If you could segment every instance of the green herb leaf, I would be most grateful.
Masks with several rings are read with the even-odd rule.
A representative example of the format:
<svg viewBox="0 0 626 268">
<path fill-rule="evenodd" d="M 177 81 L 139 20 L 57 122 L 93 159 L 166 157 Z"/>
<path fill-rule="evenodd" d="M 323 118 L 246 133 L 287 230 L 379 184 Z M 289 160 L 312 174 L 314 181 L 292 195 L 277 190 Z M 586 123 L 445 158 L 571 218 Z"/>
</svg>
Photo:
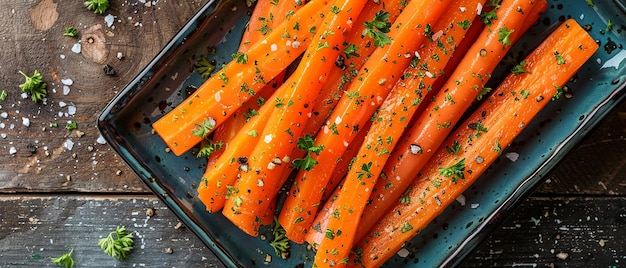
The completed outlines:
<svg viewBox="0 0 626 268">
<path fill-rule="evenodd" d="M 510 31 L 507 27 L 503 27 L 498 30 L 498 41 L 505 45 L 511 45 L 510 36 L 514 31 L 514 29 L 510 29 Z"/>
<path fill-rule="evenodd" d="M 66 27 L 63 35 L 65 36 L 72 37 L 76 37 L 78 34 L 78 30 L 76 28 L 72 27 Z"/>
<path fill-rule="evenodd" d="M 465 162 L 465 158 L 463 158 L 453 165 L 449 167 L 442 167 L 438 168 L 438 170 L 439 174 L 447 178 L 451 178 L 454 183 L 458 179 L 464 179 Z"/>
<path fill-rule="evenodd" d="M 196 157 L 200 158 L 201 157 L 208 157 L 213 153 L 216 151 L 220 150 L 224 145 L 224 143 L 220 141 L 207 140 L 197 154 Z"/>
<path fill-rule="evenodd" d="M 105 253 L 110 256 L 116 259 L 120 260 L 124 260 L 128 254 L 132 252 L 134 243 L 134 237 L 132 233 L 126 233 L 126 227 L 117 227 L 115 231 L 109 233 L 108 237 L 99 240 L 98 244 Z"/>
<path fill-rule="evenodd" d="M 307 153 L 305 157 L 301 159 L 294 159 L 292 164 L 295 168 L 308 171 L 312 169 L 319 162 L 313 158 L 312 153 L 319 155 L 324 148 L 324 145 L 314 145 L 315 140 L 312 136 L 307 134 L 305 137 L 299 138 L 297 142 L 297 147 L 302 150 L 303 150 Z"/>
<path fill-rule="evenodd" d="M 30 94 L 33 102 L 38 102 L 43 100 L 47 95 L 47 83 L 43 82 L 43 78 L 39 71 L 35 69 L 33 76 L 29 76 L 21 71 L 18 72 L 25 77 L 25 82 L 19 86 L 22 91 Z"/>
<path fill-rule="evenodd" d="M 280 257 L 284 259 L 288 256 L 290 248 L 289 240 L 286 236 L 286 230 L 281 226 L 276 217 L 274 219 L 274 225 L 272 233 L 273 234 L 273 238 L 270 244 L 275 251 L 276 256 Z"/>
<path fill-rule="evenodd" d="M 0 101 L 5 101 L 8 96 L 8 92 L 7 91 L 3 89 L 4 90 L 0 91 Z"/>
<path fill-rule="evenodd" d="M 84 2 L 84 6 L 89 10 L 97 14 L 103 14 L 109 7 L 109 1 L 107 0 L 88 0 Z"/>
<path fill-rule="evenodd" d="M 67 268 L 71 268 L 75 266 L 75 263 L 71 255 L 73 253 L 73 249 L 72 248 L 69 252 L 62 255 L 58 257 L 52 257 L 51 260 L 54 264 Z"/>
<path fill-rule="evenodd" d="M 216 68 L 216 64 L 208 60 L 205 56 L 201 56 L 199 60 L 194 64 L 195 69 L 202 78 L 207 79 L 215 69 Z"/>
<path fill-rule="evenodd" d="M 66 123 L 66 129 L 70 131 L 76 129 L 77 129 L 77 123 L 74 121 L 70 121 Z"/>
<path fill-rule="evenodd" d="M 526 62 L 525 61 L 521 61 L 519 64 L 515 65 L 512 69 L 512 73 L 515 75 L 519 75 L 525 73 L 530 73 L 529 71 L 525 69 Z"/>
<path fill-rule="evenodd" d="M 214 119 L 210 118 L 206 119 L 205 119 L 201 122 L 199 122 L 195 124 L 195 128 L 192 130 L 192 134 L 199 137 L 204 138 L 208 135 L 215 126 L 216 123 Z"/>
<path fill-rule="evenodd" d="M 382 11 L 377 12 L 377 13 L 372 21 L 363 23 L 367 27 L 363 30 L 362 35 L 370 37 L 374 39 L 374 45 L 380 47 L 384 47 L 384 45 L 390 44 L 392 40 L 389 36 L 386 35 L 390 30 L 392 23 L 388 21 L 390 17 L 390 13 Z"/>
</svg>

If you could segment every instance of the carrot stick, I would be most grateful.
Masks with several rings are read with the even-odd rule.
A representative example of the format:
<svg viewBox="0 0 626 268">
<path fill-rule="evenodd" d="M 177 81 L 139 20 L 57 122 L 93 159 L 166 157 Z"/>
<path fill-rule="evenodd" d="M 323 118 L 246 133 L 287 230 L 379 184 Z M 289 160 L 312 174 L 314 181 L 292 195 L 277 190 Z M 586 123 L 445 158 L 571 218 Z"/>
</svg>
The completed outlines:
<svg viewBox="0 0 626 268">
<path fill-rule="evenodd" d="M 294 12 L 302 5 L 295 1 L 284 0 L 282 1 L 258 0 L 256 3 L 241 40 L 238 51 L 244 54 L 255 43 L 261 41 L 271 28 L 272 30 L 278 23 L 285 20 L 289 12 Z M 283 71 L 251 98 L 247 101 L 236 111 L 219 126 L 215 129 L 212 140 L 226 144 L 232 140 L 238 132 L 249 119 L 250 117 L 255 115 L 260 107 L 283 82 L 285 71 Z M 210 154 L 207 167 L 211 167 L 217 160 L 224 150 L 222 148 Z"/>
<path fill-rule="evenodd" d="M 413 182 L 407 195 L 390 210 L 374 229 L 370 230 L 370 235 L 359 243 L 356 251 L 363 253 L 357 257 L 365 267 L 378 267 L 401 248 L 402 244 L 419 232 L 451 203 L 477 179 L 534 117 L 581 66 L 599 47 L 590 36 L 572 19 L 566 21 L 526 58 L 524 68 L 528 72 L 509 75 L 490 98 L 485 102 L 445 141 L 445 146 L 458 148 L 452 152 L 443 147 L 439 148 L 423 170 L 419 179 Z"/>
<path fill-rule="evenodd" d="M 212 213 L 220 210 L 223 208 L 226 198 L 232 194 L 232 187 L 235 183 L 237 174 L 239 170 L 248 170 L 248 160 L 247 156 L 252 150 L 260 138 L 260 134 L 263 130 L 270 117 L 274 107 L 270 105 L 264 105 L 259 109 L 259 114 L 253 117 L 245 124 L 231 141 L 225 144 L 224 150 L 215 161 L 208 166 L 201 179 L 201 182 L 198 187 L 198 197 L 205 206 L 207 211 Z M 274 93 L 278 96 L 278 92 Z"/>
<path fill-rule="evenodd" d="M 401 195 L 426 162 L 432 153 L 440 144 L 439 140 L 444 140 L 450 129 L 459 119 L 464 110 L 466 110 L 475 98 L 477 92 L 469 87 L 470 83 L 466 83 L 466 87 L 462 94 L 468 94 L 468 96 L 456 96 L 453 92 L 451 82 L 460 81 L 456 71 L 448 81 L 448 85 L 442 87 L 449 89 L 448 93 L 439 93 L 438 100 L 425 109 L 432 112 L 437 106 L 445 108 L 447 100 L 461 100 L 452 105 L 448 105 L 449 109 L 441 108 L 441 113 L 445 113 L 445 110 L 456 113 L 449 120 L 427 121 L 431 119 L 438 120 L 435 115 L 431 118 L 431 113 L 421 114 L 414 125 L 425 135 L 418 136 L 411 128 L 403 138 L 414 139 L 410 144 L 402 143 L 395 149 L 385 166 L 381 175 L 372 191 L 377 194 L 371 198 L 371 202 L 364 210 L 357 234 L 357 240 L 361 239 L 365 234 Z M 500 22 L 521 33 L 525 32 L 547 7 L 547 1 L 535 1 L 533 6 L 521 6 L 511 2 L 510 8 L 520 6 L 533 12 L 526 12 L 525 18 L 520 21 L 524 23 L 522 28 L 512 28 L 513 24 L 509 23 L 509 17 L 505 17 L 502 13 L 511 12 L 506 10 L 505 1 L 497 12 Z M 492 31 L 497 33 L 497 29 L 488 27 L 474 44 L 478 45 L 467 53 L 468 58 L 463 61 L 473 58 L 478 49 L 485 42 L 486 38 L 492 38 L 498 48 L 502 45 L 487 32 Z M 421 145 L 422 152 L 415 155 L 411 150 L 411 144 Z M 490 73 L 496 65 L 483 68 L 483 74 Z M 449 122 L 450 127 L 441 127 L 439 122 Z M 496 64 L 505 53 L 501 53 L 495 60 Z M 512 37 L 512 42 L 516 41 L 522 34 Z M 457 65 L 465 69 L 465 65 Z M 467 104 L 460 104 L 466 100 Z M 424 129 L 419 128 L 424 125 Z M 480 83 L 479 87 L 484 86 Z M 462 88 L 457 90 L 461 92 Z M 428 150 L 432 150 L 429 154 Z"/>
<path fill-rule="evenodd" d="M 343 1 L 337 0 L 328 10 L 311 43 L 305 52 L 302 61 L 290 78 L 294 78 L 293 82 L 285 84 L 281 87 L 288 87 L 284 94 L 273 100 L 271 104 L 276 106 L 261 135 L 263 141 L 258 143 L 248 158 L 250 168 L 249 172 L 241 172 L 232 197 L 228 199 L 222 212 L 224 216 L 246 233 L 254 236 L 258 234 L 259 218 L 268 208 L 270 201 L 274 198 L 280 187 L 280 174 L 291 160 L 290 155 L 295 147 L 310 114 L 312 105 L 318 95 L 321 85 L 325 82 L 327 75 L 339 53 L 337 49 L 344 42 L 345 38 L 343 31 L 348 31 L 352 24 L 352 18 L 357 18 L 367 0 L 349 0 Z"/>
<path fill-rule="evenodd" d="M 377 1 L 368 1 L 363 9 L 362 13 L 354 24 L 353 30 L 349 31 L 344 44 L 339 58 L 328 77 L 328 82 L 322 87 L 319 98 L 315 103 L 312 109 L 312 115 L 305 128 L 305 133 L 317 133 L 326 121 L 331 111 L 337 104 L 343 94 L 344 90 L 348 89 L 352 81 L 358 73 L 359 69 L 364 65 L 367 59 L 377 46 L 373 45 L 374 39 L 368 36 L 363 36 L 363 32 L 367 27 L 365 23 L 373 21 L 379 12 L 387 12 L 389 16 L 388 22 L 393 23 L 409 1 L 397 0 L 381 0 Z"/>
<path fill-rule="evenodd" d="M 398 82 L 377 112 L 372 118 L 373 123 L 359 151 L 351 169 L 344 181 L 344 185 L 335 202 L 334 216 L 330 218 L 326 230 L 341 231 L 341 235 L 325 237 L 320 244 L 318 252 L 323 257 L 316 257 L 316 263 L 332 257 L 338 251 L 347 252 L 346 245 L 353 243 L 362 213 L 368 202 L 372 188 L 391 152 L 405 128 L 407 124 L 422 102 L 422 98 L 433 90 L 432 86 L 443 70 L 453 53 L 456 46 L 463 38 L 477 12 L 473 7 L 482 4 L 483 0 L 456 0 L 449 4 L 447 11 L 432 29 L 433 36 L 423 49 L 418 51 L 419 56 L 408 71 L 403 75 L 404 79 Z"/>
<path fill-rule="evenodd" d="M 321 15 L 328 2 L 320 0 L 313 0 L 302 7 L 286 20 L 266 35 L 263 41 L 255 43 L 246 53 L 237 54 L 235 58 L 201 85 L 191 96 L 154 123 L 153 127 L 173 153 L 180 155 L 191 148 L 218 126 L 251 97 L 257 93 L 269 81 L 281 72 L 302 53 L 311 40 L 311 29 L 320 24 L 322 20 Z"/>
<path fill-rule="evenodd" d="M 295 180 L 298 185 L 295 196 L 290 195 L 285 202 L 279 216 L 279 220 L 287 232 L 286 236 L 295 241 L 302 241 L 307 230 L 314 216 L 314 211 L 310 205 L 318 202 L 322 195 L 320 190 L 325 188 L 336 164 L 335 160 L 339 158 L 354 138 L 358 131 L 371 116 L 384 99 L 411 60 L 411 56 L 424 41 L 427 33 L 425 28 L 439 18 L 449 0 L 442 0 L 434 4 L 428 1 L 416 0 L 409 3 L 393 24 L 389 28 L 388 38 L 394 41 L 387 45 L 380 39 L 374 43 L 381 42 L 361 69 L 333 111 L 329 120 L 316 137 L 315 145 L 325 148 L 319 154 L 313 156 L 314 160 L 319 162 L 316 168 L 299 172 Z M 383 23 L 385 19 L 378 18 Z"/>
</svg>

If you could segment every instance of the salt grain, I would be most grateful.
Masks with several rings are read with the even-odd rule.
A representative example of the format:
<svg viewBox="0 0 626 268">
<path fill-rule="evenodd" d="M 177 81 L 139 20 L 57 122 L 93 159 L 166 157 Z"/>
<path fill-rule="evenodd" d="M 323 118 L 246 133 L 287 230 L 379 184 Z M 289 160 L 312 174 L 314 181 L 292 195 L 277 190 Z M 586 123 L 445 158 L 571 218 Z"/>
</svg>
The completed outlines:
<svg viewBox="0 0 626 268">
<path fill-rule="evenodd" d="M 75 115 L 76 113 L 76 107 L 74 106 L 68 106 L 68 114 L 71 115 Z"/>
<path fill-rule="evenodd" d="M 1 114 L 0 112 L 0 117 L 5 118 L 5 119 L 8 118 L 8 113 L 6 112 L 2 112 Z"/>
<path fill-rule="evenodd" d="M 61 101 L 57 104 L 59 104 L 59 107 L 65 107 L 67 104 L 65 102 Z"/>
<path fill-rule="evenodd" d="M 22 118 L 22 124 L 27 127 L 29 127 L 30 126 L 30 122 L 29 118 L 23 117 Z"/>
<path fill-rule="evenodd" d="M 100 144 L 106 144 L 106 141 L 103 136 L 100 135 L 96 140 L 97 143 Z"/>
<path fill-rule="evenodd" d="M 110 15 L 105 16 L 104 20 L 107 26 L 107 27 L 111 27 L 113 25 L 114 19 L 115 19 L 113 15 L 109 14 Z"/>
<path fill-rule="evenodd" d="M 80 43 L 77 43 L 72 46 L 71 51 L 77 54 L 81 53 L 81 48 L 82 48 Z"/>
<path fill-rule="evenodd" d="M 63 79 L 61 80 L 62 84 L 69 86 L 71 86 L 73 84 L 73 80 L 71 79 Z"/>
<path fill-rule="evenodd" d="M 66 149 L 71 151 L 73 149 L 74 143 L 71 139 L 67 139 L 64 143 L 63 145 L 64 149 L 65 147 Z"/>
<path fill-rule="evenodd" d="M 505 154 L 505 157 L 509 159 L 510 161 L 515 162 L 518 160 L 519 156 L 519 154 L 515 152 L 510 152 Z"/>
<path fill-rule="evenodd" d="M 14 147 L 10 147 L 9 151 L 10 155 L 11 153 L 12 155 L 17 153 L 17 149 Z"/>
<path fill-rule="evenodd" d="M 70 91 L 70 88 L 69 87 L 65 85 L 64 87 L 63 85 L 63 95 L 68 95 Z"/>
</svg>

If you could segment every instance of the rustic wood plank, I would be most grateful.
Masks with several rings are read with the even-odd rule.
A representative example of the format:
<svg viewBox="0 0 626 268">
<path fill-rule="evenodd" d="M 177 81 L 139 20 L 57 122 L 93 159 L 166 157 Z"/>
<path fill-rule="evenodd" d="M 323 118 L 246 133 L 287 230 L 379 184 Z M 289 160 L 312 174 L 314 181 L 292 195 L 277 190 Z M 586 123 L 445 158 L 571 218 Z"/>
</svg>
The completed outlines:
<svg viewBox="0 0 626 268">
<path fill-rule="evenodd" d="M 1 195 L 0 200 L 0 267 L 37 267 L 52 265 L 49 258 L 58 256 L 74 249 L 73 257 L 79 267 L 224 267 L 203 243 L 187 228 L 176 229 L 177 219 L 157 197 L 148 195 L 130 196 L 112 196 L 104 195 L 98 196 L 76 195 L 59 197 L 55 196 L 35 196 Z M 135 235 L 135 249 L 124 262 L 120 262 L 106 255 L 98 246 L 98 240 L 114 230 L 118 226 L 124 226 Z M 154 209 L 155 213 L 151 218 L 145 214 L 148 208 Z M 167 248 L 173 249 L 171 254 L 166 253 Z"/>
<path fill-rule="evenodd" d="M 37 196 L 1 195 L 0 200 L 0 267 L 11 266 L 29 267 L 49 265 L 49 257 L 60 255 L 72 248 L 76 251 L 73 256 L 80 267 L 220 267 L 223 266 L 195 235 L 185 228 L 175 229 L 178 219 L 156 197 L 148 195 L 130 196 L 88 195 L 54 196 Z M 626 258 L 626 245 L 623 239 L 626 235 L 626 198 L 619 197 L 571 198 L 544 198 L 534 197 L 525 202 L 472 254 L 463 262 L 462 267 L 562 266 L 579 267 L 604 267 L 619 266 Z M 131 253 L 126 261 L 118 262 L 101 252 L 96 241 L 117 226 L 125 226 L 137 236 L 136 241 L 137 249 Z M 147 208 L 153 208 L 156 213 L 151 218 L 145 215 Z M 173 254 L 164 253 L 166 248 L 172 248 Z"/>
<path fill-rule="evenodd" d="M 206 0 L 167 1 L 111 1 L 110 9 L 104 14 L 97 15 L 87 10 L 81 1 L 30 0 L 26 1 L 6 1 L 0 7 L 0 89 L 6 89 L 9 94 L 7 100 L 0 103 L 0 145 L 0 192 L 148 192 L 146 188 L 108 146 L 98 142 L 99 134 L 95 126 L 97 116 L 109 100 L 145 66 Z M 40 70 L 48 84 L 49 96 L 45 103 L 36 104 L 21 97 L 18 85 L 24 81 L 18 70 L 30 74 L 36 69 Z M 79 38 L 63 37 L 63 31 L 68 25 L 79 29 Z M 62 79 L 71 79 L 73 83 L 68 94 L 64 94 Z M 111 65 L 117 73 L 114 77 L 106 75 L 103 69 L 104 65 Z M 78 123 L 78 130 L 66 131 L 65 124 L 70 120 Z M 81 54 L 70 51 L 77 42 L 82 44 Z M 115 17 L 110 28 L 106 23 L 105 17 L 110 14 Z M 37 148 L 34 153 L 28 150 L 30 144 Z M 72 115 L 68 107 L 76 107 L 76 113 Z M 73 144 L 71 150 L 65 144 L 69 139 Z M 57 123 L 58 127 L 49 127 L 52 122 Z M 26 119 L 29 126 L 22 124 Z"/>
<path fill-rule="evenodd" d="M 574 198 L 532 198 L 523 203 L 480 247 L 477 251 L 470 255 L 462 265 L 464 267 L 574 267 L 621 267 L 626 260 L 626 228 L 626 198 L 620 197 L 605 197 L 591 198 L 578 197 Z"/>
</svg>

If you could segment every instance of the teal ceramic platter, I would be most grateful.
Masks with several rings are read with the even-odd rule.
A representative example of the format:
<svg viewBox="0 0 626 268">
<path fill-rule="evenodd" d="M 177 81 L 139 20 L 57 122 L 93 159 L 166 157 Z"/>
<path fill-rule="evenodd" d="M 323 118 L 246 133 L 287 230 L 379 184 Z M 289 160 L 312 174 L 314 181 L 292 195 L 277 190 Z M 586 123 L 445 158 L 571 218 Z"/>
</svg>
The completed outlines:
<svg viewBox="0 0 626 268">
<path fill-rule="evenodd" d="M 453 266 L 462 262 L 463 258 L 473 250 L 480 241 L 484 240 L 505 216 L 534 189 L 559 162 L 624 96 L 626 81 L 626 52 L 623 48 L 626 32 L 626 7 L 618 1 L 597 1 L 592 8 L 585 0 L 567 1 L 550 0 L 548 10 L 537 23 L 510 52 L 512 56 L 521 58 L 542 40 L 551 28 L 568 18 L 573 18 L 586 27 L 600 45 L 600 49 L 582 68 L 568 85 L 571 98 L 562 98 L 550 104 L 494 164 L 464 195 L 466 205 L 454 203 L 428 227 L 406 245 L 407 257 L 396 256 L 385 264 L 390 267 L 422 267 Z M 138 176 L 227 266 L 257 266 L 310 267 L 313 253 L 304 246 L 292 244 L 291 256 L 286 261 L 274 256 L 271 263 L 264 263 L 266 253 L 273 255 L 273 250 L 267 241 L 245 235 L 218 213 L 208 215 L 203 204 L 196 199 L 196 188 L 207 162 L 189 153 L 179 157 L 165 151 L 165 145 L 159 137 L 153 134 L 150 124 L 183 100 L 187 91 L 201 84 L 204 80 L 194 70 L 194 63 L 201 57 L 210 56 L 218 66 L 230 60 L 237 48 L 250 11 L 243 0 L 211 0 L 198 11 L 160 52 L 107 106 L 99 117 L 98 127 L 103 136 L 116 152 L 122 157 Z M 502 66 L 494 74 L 494 81 L 506 73 L 509 68 Z M 269 227 L 261 231 L 271 238 L 271 231 Z"/>
</svg>

